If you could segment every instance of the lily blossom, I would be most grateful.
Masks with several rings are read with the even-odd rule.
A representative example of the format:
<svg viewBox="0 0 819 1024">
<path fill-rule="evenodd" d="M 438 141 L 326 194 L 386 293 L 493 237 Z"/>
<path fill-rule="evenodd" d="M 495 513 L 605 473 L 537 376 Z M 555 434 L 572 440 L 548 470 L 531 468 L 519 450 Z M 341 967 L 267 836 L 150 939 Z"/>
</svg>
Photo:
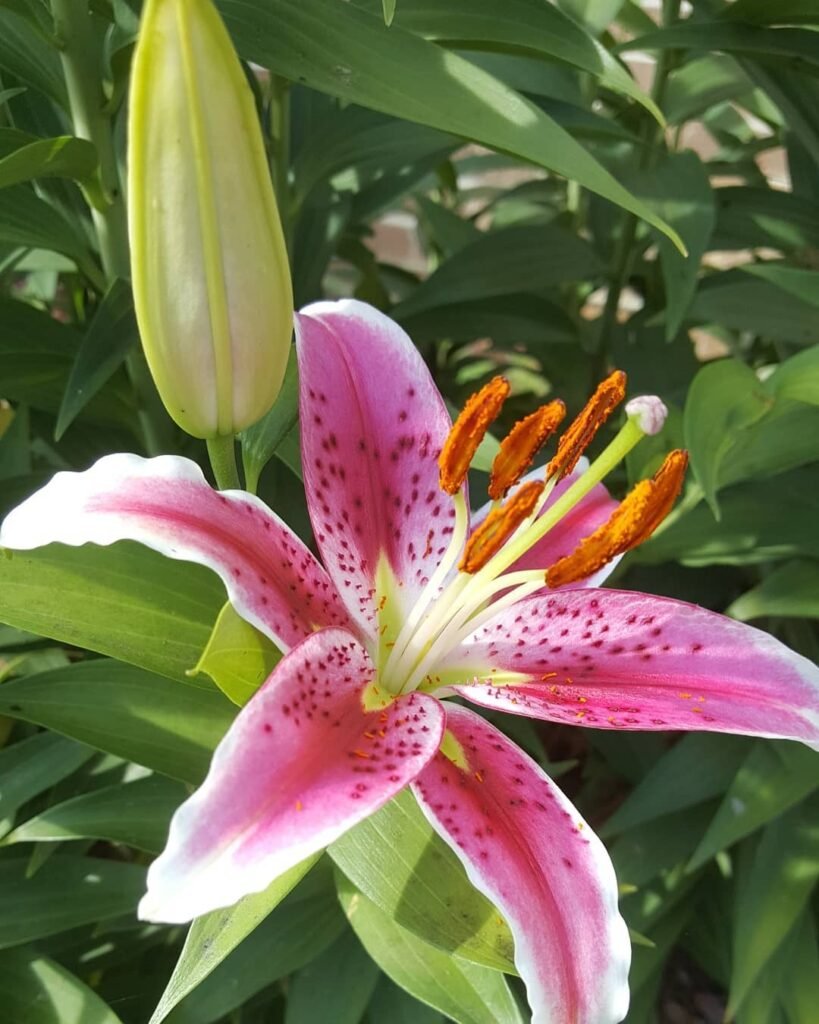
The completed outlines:
<svg viewBox="0 0 819 1024">
<path fill-rule="evenodd" d="M 514 481 L 564 412 L 558 407 L 515 427 L 495 469 L 497 500 L 470 519 L 464 480 L 471 457 L 508 390 L 496 383 L 479 393 L 453 428 L 440 395 L 414 346 L 395 322 L 358 301 L 313 304 L 296 316 L 304 477 L 312 523 L 323 566 L 277 515 L 247 492 L 212 490 L 195 464 L 178 457 L 107 456 L 85 473 L 61 473 L 7 517 L 0 543 L 10 548 L 136 540 L 174 558 L 198 562 L 218 572 L 237 611 L 288 653 L 236 719 L 216 751 L 207 779 L 174 815 L 166 849 L 151 867 L 141 917 L 181 923 L 264 888 L 276 876 L 323 848 L 409 785 L 433 828 L 453 847 L 473 884 L 499 908 L 514 934 L 516 965 L 526 985 L 535 1024 L 613 1024 L 626 1016 L 630 951 L 627 928 L 618 912 L 615 873 L 603 845 L 543 770 L 483 717 L 447 697 L 546 720 L 605 729 L 697 729 L 789 738 L 819 745 L 819 669 L 765 633 L 684 602 L 598 587 L 621 554 L 648 536 L 674 502 L 685 466 L 685 453 L 672 453 L 654 478 L 641 484 L 619 505 L 599 482 L 644 435 L 661 429 L 665 409 L 656 397 L 627 404 L 626 424 L 591 466 L 577 462 L 597 429 L 623 397 L 625 378 L 614 373 L 564 433 L 549 467 Z"/>
</svg>

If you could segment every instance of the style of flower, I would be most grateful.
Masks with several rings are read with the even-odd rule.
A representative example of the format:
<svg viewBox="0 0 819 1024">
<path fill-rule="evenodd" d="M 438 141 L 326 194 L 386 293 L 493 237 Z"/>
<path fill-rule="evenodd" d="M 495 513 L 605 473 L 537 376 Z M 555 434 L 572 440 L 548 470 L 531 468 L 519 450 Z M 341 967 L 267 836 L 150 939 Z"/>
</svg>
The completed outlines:
<svg viewBox="0 0 819 1024">
<path fill-rule="evenodd" d="M 433 828 L 452 846 L 474 885 L 496 905 L 514 934 L 516 967 L 526 985 L 535 1024 L 609 1024 L 626 1016 L 630 938 L 618 910 L 614 870 L 601 842 L 542 768 L 483 717 L 446 697 L 538 719 L 602 729 L 702 729 L 819 742 L 819 670 L 763 632 L 678 600 L 597 588 L 619 555 L 648 536 L 672 505 L 683 477 L 685 453 L 671 453 L 653 479 L 644 481 L 618 506 L 599 481 L 645 433 L 660 430 L 665 410 L 657 398 L 629 402 L 625 426 L 591 466 L 579 471 L 577 459 L 624 394 L 624 376 L 613 373 L 563 435 L 548 468 L 518 478 L 565 411 L 555 402 L 518 424 L 501 447 L 490 482 L 491 505 L 476 515 L 471 534 L 464 479 L 475 450 L 509 388 L 498 378 L 471 400 L 454 426 L 417 350 L 396 323 L 359 302 L 313 304 L 297 316 L 304 479 L 314 533 L 324 564 L 258 499 L 241 491 L 216 493 L 193 463 L 178 457 L 106 456 L 84 474 L 62 473 L 7 517 L 0 542 L 10 548 L 136 540 L 174 558 L 198 562 L 220 574 L 235 610 L 288 653 L 221 740 L 204 783 L 173 817 L 166 849 L 151 867 L 140 914 L 150 920 L 183 922 L 258 890 L 379 808 L 409 784 Z"/>
</svg>

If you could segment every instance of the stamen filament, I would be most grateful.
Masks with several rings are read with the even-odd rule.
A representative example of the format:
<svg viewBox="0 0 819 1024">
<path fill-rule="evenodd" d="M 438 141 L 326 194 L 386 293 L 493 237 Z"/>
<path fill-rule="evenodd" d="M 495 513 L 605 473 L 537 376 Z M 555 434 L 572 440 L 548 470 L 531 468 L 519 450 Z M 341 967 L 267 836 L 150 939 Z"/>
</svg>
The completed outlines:
<svg viewBox="0 0 819 1024">
<path fill-rule="evenodd" d="M 452 534 L 446 551 L 436 569 L 422 590 L 415 604 L 411 609 L 396 639 L 383 670 L 384 676 L 388 678 L 391 671 L 400 661 L 427 608 L 456 562 L 462 550 L 468 529 L 469 513 L 463 491 L 459 491 L 453 497 L 455 512 L 455 520 Z"/>
<path fill-rule="evenodd" d="M 645 435 L 636 419 L 629 418 L 616 436 L 586 471 L 557 500 L 549 509 L 536 519 L 518 536 L 510 540 L 473 578 L 477 585 L 479 579 L 494 578 L 502 573 L 545 535 L 626 457 L 628 453 Z"/>
<path fill-rule="evenodd" d="M 488 582 L 478 591 L 471 594 L 469 603 L 461 606 L 457 614 L 448 621 L 438 635 L 411 667 L 407 678 L 402 684 L 398 693 L 414 689 L 444 655 L 456 644 L 461 633 L 464 638 L 469 635 L 483 622 L 492 617 L 498 611 L 521 598 L 545 587 L 545 573 L 540 570 L 529 570 L 503 576 Z M 481 613 L 480 609 L 493 594 L 511 587 L 509 594 L 505 594 Z"/>
</svg>

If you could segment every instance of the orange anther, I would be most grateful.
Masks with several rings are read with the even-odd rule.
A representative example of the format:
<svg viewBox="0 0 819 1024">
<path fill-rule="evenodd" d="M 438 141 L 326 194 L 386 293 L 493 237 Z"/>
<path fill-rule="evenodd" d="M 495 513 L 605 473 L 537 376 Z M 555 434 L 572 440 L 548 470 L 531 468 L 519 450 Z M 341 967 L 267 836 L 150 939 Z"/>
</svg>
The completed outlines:
<svg viewBox="0 0 819 1024">
<path fill-rule="evenodd" d="M 452 427 L 438 458 L 440 486 L 446 493 L 455 494 L 463 484 L 474 456 L 490 425 L 494 421 L 510 391 L 509 382 L 503 377 L 497 376 L 469 398 Z"/>
<path fill-rule="evenodd" d="M 531 414 L 517 422 L 502 442 L 492 465 L 488 490 L 489 496 L 494 500 L 504 497 L 508 491 L 523 475 L 531 464 L 536 454 L 557 428 L 565 415 L 565 404 L 559 399 L 541 407 Z"/>
<path fill-rule="evenodd" d="M 626 385 L 626 374 L 618 370 L 602 381 L 583 409 L 560 438 L 557 451 L 547 469 L 547 479 L 557 476 L 561 478 L 571 473 L 582 455 L 594 438 L 597 432 L 624 397 Z"/>
<path fill-rule="evenodd" d="M 370 759 L 371 755 L 368 753 L 357 749 L 352 752 L 356 757 L 363 759 Z"/>
<path fill-rule="evenodd" d="M 505 504 L 491 511 L 486 518 L 469 537 L 459 569 L 468 573 L 475 573 L 485 565 L 493 555 L 497 553 L 518 526 L 532 513 L 543 490 L 543 482 L 532 481 L 519 488 Z"/>
<path fill-rule="evenodd" d="M 621 503 L 609 519 L 591 535 L 583 539 L 572 553 L 560 559 L 547 571 L 547 582 L 550 587 L 557 587 L 589 577 L 618 555 L 634 548 L 649 537 L 671 509 L 681 489 L 688 460 L 687 451 L 675 450 L 668 454 L 662 465 L 653 478 L 639 482 Z"/>
</svg>

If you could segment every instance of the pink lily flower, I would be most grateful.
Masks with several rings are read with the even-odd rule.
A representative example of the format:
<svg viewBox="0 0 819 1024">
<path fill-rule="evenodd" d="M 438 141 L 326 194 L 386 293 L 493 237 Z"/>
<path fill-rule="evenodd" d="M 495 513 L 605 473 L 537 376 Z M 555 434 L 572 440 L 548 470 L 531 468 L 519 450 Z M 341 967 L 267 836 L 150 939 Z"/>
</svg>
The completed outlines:
<svg viewBox="0 0 819 1024">
<path fill-rule="evenodd" d="M 204 784 L 176 811 L 166 849 L 151 867 L 140 915 L 153 921 L 183 922 L 266 887 L 273 878 L 329 844 L 409 785 L 434 829 L 456 852 L 474 885 L 500 909 L 514 936 L 516 965 L 526 985 L 535 1024 L 614 1024 L 627 1014 L 630 946 L 611 863 L 601 842 L 541 767 L 482 717 L 447 697 L 534 718 L 604 729 L 703 729 L 819 743 L 819 670 L 769 635 L 684 602 L 597 587 L 620 553 L 650 533 L 675 498 L 684 457 L 641 486 L 619 508 L 598 481 L 644 433 L 660 429 L 664 409 L 657 398 L 629 402 L 627 425 L 589 469 L 572 470 L 580 452 L 619 396 L 616 374 L 596 396 L 597 408 L 564 433 L 545 488 L 542 473 L 530 474 L 506 502 L 478 513 L 471 539 L 463 479 L 473 451 L 503 398 L 503 386 L 491 386 L 469 405 L 454 431 L 440 395 L 416 349 L 396 323 L 358 301 L 313 304 L 297 316 L 304 477 L 312 522 L 323 565 L 263 502 L 241 491 L 216 493 L 193 463 L 177 457 L 108 456 L 84 473 L 62 473 L 8 516 L 0 533 L 1 545 L 24 550 L 57 541 L 71 545 L 136 540 L 174 558 L 205 564 L 219 574 L 237 611 L 288 653 L 238 717 L 219 746 Z M 492 482 L 496 497 L 511 485 L 531 453 L 524 450 L 527 433 L 554 428 L 555 409 L 518 427 Z"/>
</svg>

